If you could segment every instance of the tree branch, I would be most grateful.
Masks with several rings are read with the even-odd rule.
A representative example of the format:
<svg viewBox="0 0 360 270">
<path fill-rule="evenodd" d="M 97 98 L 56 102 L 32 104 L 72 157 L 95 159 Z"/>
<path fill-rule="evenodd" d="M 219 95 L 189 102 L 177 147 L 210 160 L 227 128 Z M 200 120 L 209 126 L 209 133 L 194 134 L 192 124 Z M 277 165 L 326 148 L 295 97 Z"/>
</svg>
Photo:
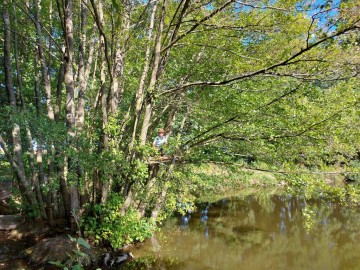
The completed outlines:
<svg viewBox="0 0 360 270">
<path fill-rule="evenodd" d="M 209 138 L 212 139 L 218 137 L 220 137 L 227 140 L 238 141 L 248 141 L 265 140 L 272 141 L 275 139 L 279 139 L 290 138 L 299 137 L 312 130 L 316 127 L 327 122 L 328 121 L 339 115 L 348 109 L 359 105 L 360 101 L 358 101 L 354 103 L 339 110 L 328 117 L 325 118 L 308 126 L 302 130 L 298 132 L 290 134 L 283 134 L 272 136 L 263 136 L 244 137 L 244 136 L 240 137 L 228 136 L 225 132 L 210 136 Z M 190 146 L 190 148 L 199 144 L 205 141 L 209 141 L 207 137 L 199 142 Z"/>
<path fill-rule="evenodd" d="M 270 6 L 258 6 L 247 3 L 242 2 L 238 1 L 236 1 L 236 3 L 244 6 L 251 7 L 255 9 L 268 9 L 280 11 L 288 12 L 291 11 L 283 8 L 281 8 Z"/>
<path fill-rule="evenodd" d="M 282 66 L 286 66 L 292 64 L 292 60 L 311 50 L 312 49 L 328 40 L 336 37 L 356 29 L 360 29 L 360 27 L 355 24 L 360 21 L 359 19 L 355 23 L 350 26 L 331 35 L 321 39 L 309 45 L 309 44 L 304 48 L 300 49 L 299 51 L 288 58 L 284 60 L 267 67 L 246 74 L 242 74 L 238 76 L 221 81 L 217 82 L 211 81 L 204 81 L 192 82 L 185 84 L 172 88 L 160 93 L 160 95 L 170 94 L 177 91 L 183 91 L 190 87 L 201 86 L 219 86 L 226 85 L 232 83 L 236 81 L 242 80 L 256 76 L 277 68 Z"/>
<path fill-rule="evenodd" d="M 105 57 L 107 64 L 108 71 L 110 78 L 111 83 L 113 81 L 111 65 L 109 57 L 109 53 L 108 44 L 107 38 L 103 28 L 103 26 L 100 21 L 99 15 L 97 9 L 97 8 L 95 5 L 94 0 L 90 0 L 93 9 L 93 13 L 95 16 L 94 18 L 99 31 L 101 36 L 104 38 L 105 53 Z"/>
<path fill-rule="evenodd" d="M 206 16 L 199 21 L 194 24 L 191 28 L 184 33 L 178 36 L 172 41 L 164 48 L 161 50 L 161 54 L 162 53 L 166 51 L 170 48 L 177 42 L 181 39 L 185 37 L 187 35 L 192 32 L 204 22 L 210 19 L 216 15 L 218 13 L 224 9 L 229 5 L 235 2 L 235 0 L 230 0 L 220 7 L 216 9 L 211 13 L 207 16 Z"/>
</svg>

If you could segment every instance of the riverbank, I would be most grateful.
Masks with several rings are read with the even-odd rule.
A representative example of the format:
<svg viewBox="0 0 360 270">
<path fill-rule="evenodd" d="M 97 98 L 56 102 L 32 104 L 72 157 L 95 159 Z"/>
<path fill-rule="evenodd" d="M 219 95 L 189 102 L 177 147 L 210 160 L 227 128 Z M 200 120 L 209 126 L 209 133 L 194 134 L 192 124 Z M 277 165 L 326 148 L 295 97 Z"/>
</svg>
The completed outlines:
<svg viewBox="0 0 360 270">
<path fill-rule="evenodd" d="M 197 198 L 194 202 L 198 205 L 197 214 L 193 214 L 193 218 L 197 215 L 199 220 L 201 221 L 200 213 L 203 209 L 204 203 L 212 203 L 220 201 L 224 198 L 239 196 L 244 197 L 254 194 L 263 194 L 263 198 L 267 200 L 274 195 L 289 194 L 293 194 L 297 193 L 307 198 L 315 197 L 321 195 L 324 199 L 328 195 L 330 200 L 337 196 L 349 198 L 358 196 L 358 192 L 352 192 L 349 196 L 349 191 L 357 190 L 345 186 L 339 173 L 335 175 L 323 174 L 294 174 L 295 178 L 283 174 L 278 177 L 274 172 L 245 168 L 238 170 L 224 170 L 223 167 L 211 165 L 193 171 L 194 188 L 197 184 L 198 189 L 194 189 L 193 196 Z M 35 245 L 41 243 L 45 238 L 50 244 L 44 245 L 44 250 L 47 251 L 52 247 L 57 245 L 61 246 L 68 245 L 68 249 L 55 249 L 51 253 L 65 255 L 72 252 L 76 249 L 71 243 L 67 230 L 51 231 L 46 228 L 36 230 L 31 224 L 25 224 L 25 226 L 19 230 L 7 231 L 0 231 L 0 247 L 0 270 L 22 269 L 26 270 L 43 269 L 60 269 L 47 263 L 50 261 L 64 261 L 64 256 L 52 257 L 45 254 L 38 257 L 44 257 L 45 259 L 31 260 L 31 250 L 33 251 Z M 100 257 L 106 253 L 107 249 L 99 249 L 97 254 L 91 255 L 94 267 L 101 265 L 101 261 Z M 97 248 L 92 247 L 93 251 Z M 136 265 L 135 262 L 130 265 Z M 51 239 L 57 237 L 59 239 Z"/>
</svg>

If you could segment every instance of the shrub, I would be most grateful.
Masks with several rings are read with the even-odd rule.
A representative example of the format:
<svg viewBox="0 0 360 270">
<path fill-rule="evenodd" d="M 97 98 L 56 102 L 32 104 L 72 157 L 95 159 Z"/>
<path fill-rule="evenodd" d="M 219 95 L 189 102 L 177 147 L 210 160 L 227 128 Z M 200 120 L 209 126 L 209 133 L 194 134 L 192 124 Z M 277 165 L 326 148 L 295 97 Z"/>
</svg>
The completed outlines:
<svg viewBox="0 0 360 270">
<path fill-rule="evenodd" d="M 137 210 L 129 209 L 124 216 L 122 215 L 120 210 L 123 203 L 123 198 L 119 195 L 113 194 L 105 205 L 98 204 L 93 206 L 90 210 L 88 215 L 82 220 L 82 227 L 86 236 L 94 240 L 95 244 L 109 244 L 115 249 L 136 241 L 142 241 L 147 238 L 151 237 L 156 227 L 154 221 L 149 218 L 138 218 Z"/>
</svg>

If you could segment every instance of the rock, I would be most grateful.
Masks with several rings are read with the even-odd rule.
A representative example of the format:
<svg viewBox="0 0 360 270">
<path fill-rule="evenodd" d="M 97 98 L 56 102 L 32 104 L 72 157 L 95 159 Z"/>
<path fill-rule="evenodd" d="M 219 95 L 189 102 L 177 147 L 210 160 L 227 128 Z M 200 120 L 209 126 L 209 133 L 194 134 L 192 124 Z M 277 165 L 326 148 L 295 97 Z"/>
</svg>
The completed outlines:
<svg viewBox="0 0 360 270">
<path fill-rule="evenodd" d="M 0 215 L 0 230 L 11 230 L 16 229 L 19 225 L 23 223 L 24 221 L 23 217 L 19 215 Z"/>
<path fill-rule="evenodd" d="M 110 254 L 109 253 L 105 253 L 103 260 L 103 264 L 104 266 L 108 266 L 108 264 L 110 260 Z"/>
<path fill-rule="evenodd" d="M 76 262 L 79 262 L 83 266 L 88 266 L 99 261 L 100 257 L 100 253 L 94 249 L 87 249 L 80 245 L 79 246 L 81 252 L 87 255 L 82 256 L 77 256 L 78 251 L 76 245 L 76 243 L 72 242 L 67 234 L 63 234 L 58 236 L 50 238 L 46 238 L 40 241 L 32 247 L 26 250 L 26 253 L 29 254 L 31 262 L 38 264 L 46 264 L 51 261 L 55 262 L 56 261 L 60 262 L 70 267 Z M 77 257 L 76 261 L 73 260 Z"/>
<path fill-rule="evenodd" d="M 133 259 L 134 258 L 132 253 L 131 252 L 127 252 L 125 253 L 120 255 L 113 258 L 110 263 L 110 267 L 116 266 L 121 264 L 130 259 Z"/>
</svg>

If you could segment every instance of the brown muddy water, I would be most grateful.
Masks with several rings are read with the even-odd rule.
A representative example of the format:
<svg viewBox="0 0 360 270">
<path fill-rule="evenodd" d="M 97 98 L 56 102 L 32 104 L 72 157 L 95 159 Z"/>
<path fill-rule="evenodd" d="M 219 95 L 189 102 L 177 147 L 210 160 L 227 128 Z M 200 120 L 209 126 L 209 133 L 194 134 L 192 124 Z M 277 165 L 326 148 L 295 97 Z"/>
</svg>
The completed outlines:
<svg viewBox="0 0 360 270">
<path fill-rule="evenodd" d="M 272 269 L 301 270 L 360 269 L 360 208 L 349 208 L 325 201 L 307 201 L 300 197 L 273 195 L 265 195 L 227 198 L 212 204 L 206 203 L 198 206 L 198 211 L 182 217 L 174 217 L 165 221 L 160 232 L 156 232 L 156 237 L 136 246 L 131 250 L 136 259 L 114 269 L 133 270 L 145 269 L 150 270 L 239 270 L 244 269 L 249 270 Z M 35 269 L 16 259 L 16 253 L 13 261 L 20 264 L 18 269 Z M 12 252 L 19 253 L 21 248 L 19 247 Z M 4 250 L 12 250 L 8 245 Z"/>
<path fill-rule="evenodd" d="M 133 250 L 135 257 L 141 258 L 124 266 L 122 269 L 201 270 L 219 269 L 224 270 L 255 270 L 272 269 L 301 270 L 360 269 L 360 212 L 358 208 L 347 208 L 334 203 L 315 201 L 307 201 L 300 197 L 259 195 L 242 198 L 235 198 L 225 199 L 213 204 L 205 204 L 199 207 L 199 211 L 188 216 L 170 219 L 164 225 L 162 231 L 157 233 L 157 237 L 144 243 Z"/>
</svg>

